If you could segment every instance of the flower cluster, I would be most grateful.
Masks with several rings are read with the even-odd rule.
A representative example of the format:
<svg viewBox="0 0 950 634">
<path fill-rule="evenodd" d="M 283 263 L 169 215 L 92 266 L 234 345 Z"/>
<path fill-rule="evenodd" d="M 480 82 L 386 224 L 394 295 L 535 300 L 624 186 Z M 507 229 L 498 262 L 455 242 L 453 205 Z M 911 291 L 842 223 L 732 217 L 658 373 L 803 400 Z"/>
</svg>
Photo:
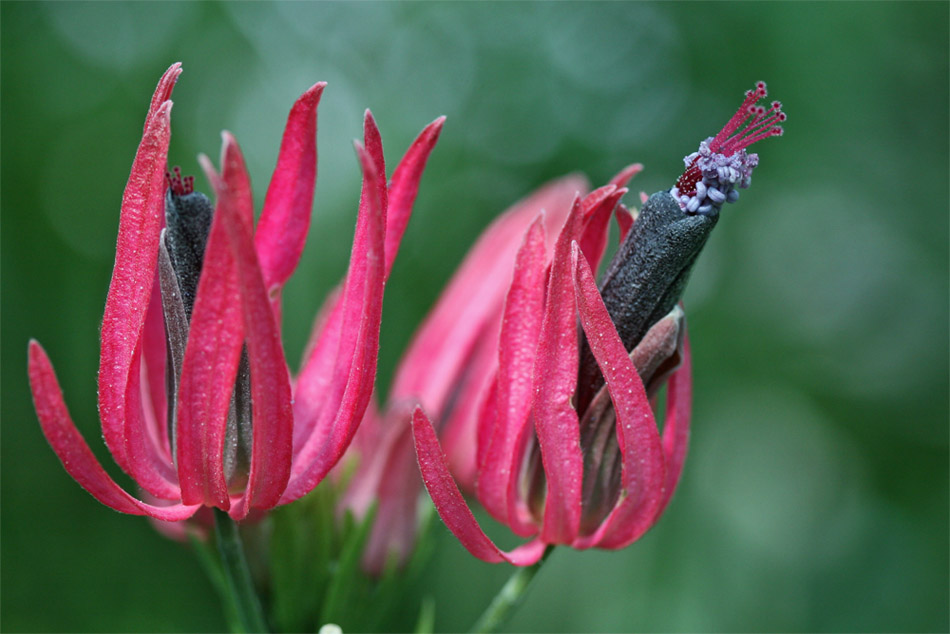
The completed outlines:
<svg viewBox="0 0 950 634">
<path fill-rule="evenodd" d="M 214 208 L 204 195 L 193 191 L 193 179 L 167 173 L 172 90 L 182 70 L 177 63 L 165 72 L 154 94 L 122 202 L 115 263 L 102 324 L 98 398 L 104 439 L 117 464 L 137 483 L 147 501 L 139 500 L 116 484 L 101 467 L 72 422 L 47 354 L 35 340 L 29 344 L 29 376 L 35 405 L 44 434 L 69 474 L 100 502 L 119 511 L 169 521 L 186 520 L 202 507 L 220 508 L 236 520 L 293 501 L 314 488 L 343 454 L 365 412 L 375 379 L 383 288 L 411 212 L 424 165 L 440 133 L 442 118 L 426 127 L 409 149 L 387 186 L 380 135 L 368 110 L 365 119 L 365 144 L 356 147 L 363 174 L 363 187 L 349 268 L 340 288 L 328 301 L 301 375 L 292 381 L 280 340 L 280 294 L 300 258 L 309 225 L 316 174 L 316 111 L 325 83 L 315 84 L 296 101 L 289 115 L 276 165 L 256 229 L 250 182 L 237 141 L 225 131 L 219 173 L 206 157 L 199 157 L 216 196 Z"/>
<path fill-rule="evenodd" d="M 546 186 L 498 218 L 475 245 L 404 354 L 384 408 L 373 403 L 383 292 L 414 204 L 423 170 L 441 131 L 442 117 L 424 128 L 387 181 L 380 134 L 369 111 L 365 112 L 363 144 L 355 143 L 364 179 L 350 263 L 345 278 L 320 311 L 298 376 L 290 376 L 280 339 L 281 290 L 299 262 L 309 224 L 316 170 L 316 109 L 325 84 L 317 83 L 300 97 L 290 112 L 274 172 L 256 228 L 249 176 L 235 138 L 225 132 L 219 172 L 204 155 L 199 158 L 215 194 L 214 206 L 179 169 L 167 170 L 172 90 L 181 70 L 177 63 L 167 70 L 155 91 L 122 204 L 116 258 L 103 321 L 99 381 L 99 409 L 105 442 L 119 466 L 141 487 L 145 502 L 122 490 L 101 468 L 71 420 L 47 355 L 35 340 L 29 344 L 29 377 L 42 430 L 69 473 L 100 502 L 120 511 L 173 522 L 189 518 L 201 507 L 217 507 L 237 520 L 301 498 L 323 480 L 351 445 L 360 462 L 343 495 L 343 506 L 363 516 L 376 504 L 376 518 L 362 555 L 365 568 L 374 574 L 407 559 L 415 541 L 417 492 L 424 484 L 445 524 L 471 553 L 482 560 L 526 566 L 538 562 L 550 545 L 620 549 L 640 538 L 662 515 L 679 481 L 688 445 L 691 402 L 691 365 L 681 295 L 724 202 L 735 202 L 759 161 L 746 147 L 781 132 L 782 104 L 756 105 L 767 93 L 761 81 L 721 131 L 701 143 L 672 189 L 645 197 L 638 213 L 621 203 L 638 163 L 588 194 L 586 181 L 573 175 Z M 489 514 L 527 542 L 510 551 L 501 550 L 484 534 L 461 492 L 473 494 Z M 605 252 L 612 217 L 622 240 L 599 285 L 594 278 Z M 662 426 L 657 423 L 658 400 L 665 396 Z"/>
</svg>

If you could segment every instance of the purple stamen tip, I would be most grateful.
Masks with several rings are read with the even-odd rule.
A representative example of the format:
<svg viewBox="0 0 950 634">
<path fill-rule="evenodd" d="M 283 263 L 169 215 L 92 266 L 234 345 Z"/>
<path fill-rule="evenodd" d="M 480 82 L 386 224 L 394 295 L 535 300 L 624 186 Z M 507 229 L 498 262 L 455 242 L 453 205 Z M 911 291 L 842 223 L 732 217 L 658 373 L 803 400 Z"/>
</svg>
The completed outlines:
<svg viewBox="0 0 950 634">
<path fill-rule="evenodd" d="M 724 202 L 733 202 L 739 198 L 737 188 L 746 188 L 750 185 L 752 172 L 758 164 L 758 155 L 745 152 L 747 147 L 766 138 L 783 135 L 783 129 L 776 124 L 787 121 L 787 115 L 782 110 L 782 103 L 774 100 L 768 108 L 757 103 L 768 94 L 765 82 L 756 82 L 755 89 L 746 91 L 744 100 L 737 111 L 716 136 L 708 138 L 700 144 L 700 149 L 684 158 L 686 169 L 670 192 L 685 212 L 716 215 Z"/>
</svg>

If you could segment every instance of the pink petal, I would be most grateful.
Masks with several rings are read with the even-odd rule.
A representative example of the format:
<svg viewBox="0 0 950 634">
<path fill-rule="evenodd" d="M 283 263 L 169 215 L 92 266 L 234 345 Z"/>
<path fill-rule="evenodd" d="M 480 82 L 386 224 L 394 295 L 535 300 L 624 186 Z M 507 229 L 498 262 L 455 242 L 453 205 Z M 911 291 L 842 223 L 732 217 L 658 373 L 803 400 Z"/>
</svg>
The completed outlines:
<svg viewBox="0 0 950 634">
<path fill-rule="evenodd" d="M 176 471 L 170 455 L 159 441 L 158 435 L 153 428 L 157 425 L 153 415 L 145 414 L 142 399 L 143 389 L 141 383 L 143 371 L 141 365 L 141 344 L 135 348 L 127 389 L 126 400 L 125 438 L 132 478 L 146 491 L 159 499 L 170 500 L 181 500 L 181 494 Z"/>
<path fill-rule="evenodd" d="M 586 221 L 585 227 L 579 242 L 583 252 L 593 268 L 598 268 L 608 240 L 610 216 L 612 212 L 627 190 L 613 185 L 608 185 L 594 191 L 582 200 L 582 216 Z"/>
<path fill-rule="evenodd" d="M 498 341 L 501 329 L 501 306 L 498 315 L 487 320 L 475 341 L 457 379 L 453 395 L 442 413 L 442 419 L 437 423 L 442 444 L 453 474 L 463 491 L 474 492 L 479 457 L 477 451 L 472 451 L 472 447 L 477 445 L 479 413 L 493 385 L 498 362 L 497 346 L 492 344 Z"/>
<path fill-rule="evenodd" d="M 634 222 L 634 217 L 628 208 L 621 203 L 615 209 L 615 216 L 619 230 L 619 242 L 622 243 L 632 227 Z"/>
<path fill-rule="evenodd" d="M 502 551 L 487 537 L 478 524 L 450 474 L 447 463 L 439 445 L 435 431 L 422 409 L 417 407 L 413 413 L 412 422 L 413 434 L 419 466 L 425 485 L 444 523 L 468 551 L 477 558 L 490 563 L 506 561 L 518 566 L 527 566 L 535 563 L 542 557 L 546 544 L 540 539 L 535 539 L 509 552 Z"/>
<path fill-rule="evenodd" d="M 515 496 L 519 475 L 521 456 L 514 451 L 528 426 L 534 389 L 534 364 L 544 307 L 546 261 L 544 233 L 540 215 L 529 229 L 517 255 L 512 283 L 507 295 L 498 349 L 498 367 L 495 385 L 494 424 L 483 459 L 480 463 L 477 487 L 479 501 L 499 522 L 508 523 L 509 500 Z"/>
<path fill-rule="evenodd" d="M 287 281 L 298 264 L 309 229 L 317 170 L 317 148 L 316 144 L 317 108 L 326 82 L 320 82 L 310 88 L 296 101 L 289 114 L 283 136 L 277 163 L 270 182 L 255 237 L 255 245 L 268 291 L 273 294 Z"/>
<path fill-rule="evenodd" d="M 360 209 L 362 210 L 371 204 L 369 197 L 374 195 L 379 198 L 381 208 L 386 212 L 388 205 L 388 191 L 386 183 L 386 169 L 380 132 L 370 110 L 368 108 L 364 114 L 364 148 L 379 178 L 375 184 L 376 191 L 372 192 L 365 188 L 361 191 Z"/>
<path fill-rule="evenodd" d="M 70 475 L 98 501 L 120 512 L 137 515 L 146 515 L 167 521 L 178 521 L 192 516 L 199 507 L 179 504 L 168 506 L 153 506 L 133 498 L 113 481 L 100 465 L 72 421 L 65 405 L 60 387 L 46 353 L 35 340 L 30 340 L 28 353 L 30 382 L 35 406 L 44 435 Z"/>
<path fill-rule="evenodd" d="M 301 448 L 295 450 L 291 479 L 280 503 L 287 503 L 300 497 L 317 485 L 341 457 L 357 428 L 371 397 L 375 376 L 384 279 L 384 252 L 385 211 L 379 196 L 382 175 L 377 172 L 370 154 L 357 143 L 357 149 L 364 175 L 362 204 L 356 230 L 350 264 L 339 310 L 338 327 L 333 322 L 338 319 L 331 314 L 328 332 L 338 339 L 338 350 L 329 385 L 313 371 L 323 369 L 320 357 L 312 357 L 298 379 L 294 409 L 296 420 L 318 411 L 320 418 L 303 422 L 313 430 Z M 322 400 L 322 407 L 314 404 Z"/>
<path fill-rule="evenodd" d="M 670 378 L 667 387 L 667 399 L 666 414 L 663 432 L 663 446 L 667 468 L 667 474 L 663 497 L 657 512 L 657 518 L 662 514 L 676 489 L 680 478 L 687 451 L 690 432 L 690 422 L 692 395 L 691 368 L 691 357 L 688 337 L 684 337 L 682 363 Z"/>
<path fill-rule="evenodd" d="M 391 390 L 391 398 L 415 398 L 438 420 L 442 418 L 444 408 L 471 356 L 473 347 L 481 345 L 486 323 L 500 319 L 515 257 L 527 228 L 541 210 L 546 210 L 545 221 L 546 236 L 554 236 L 566 217 L 575 194 L 586 189 L 586 182 L 579 176 L 569 176 L 549 184 L 514 206 L 490 225 L 472 248 L 416 334 L 401 362 Z"/>
<path fill-rule="evenodd" d="M 610 184 L 615 185 L 618 189 L 625 187 L 631 178 L 632 178 L 643 170 L 643 165 L 639 163 L 635 163 L 624 168 L 610 180 Z"/>
<path fill-rule="evenodd" d="M 438 139 L 445 120 L 444 115 L 426 126 L 413 142 L 394 171 L 389 189 L 385 251 L 386 257 L 386 277 L 388 278 L 403 235 L 412 212 L 413 205 L 418 192 L 419 184 L 429 156 Z"/>
<path fill-rule="evenodd" d="M 579 247 L 575 245 L 572 252 L 576 300 L 582 325 L 593 353 L 604 376 L 617 418 L 618 441 L 623 457 L 622 481 L 624 489 L 621 500 L 593 536 L 576 541 L 573 547 L 584 548 L 595 545 L 606 548 L 618 548 L 639 538 L 654 523 L 663 493 L 663 486 L 666 475 L 662 446 L 650 404 L 641 380 L 607 312 L 588 264 L 581 254 Z"/>
<path fill-rule="evenodd" d="M 535 366 L 536 390 L 534 405 L 534 419 L 547 485 L 543 528 L 540 538 L 549 543 L 570 543 L 577 535 L 580 524 L 583 463 L 580 442 L 578 415 L 571 402 L 576 388 L 579 351 L 571 268 L 571 245 L 581 232 L 580 200 L 575 200 L 574 206 L 558 238 L 551 268 L 544 317 Z"/>
<path fill-rule="evenodd" d="M 153 442 L 157 443 L 171 461 L 171 449 L 168 433 L 165 370 L 167 352 L 166 348 L 164 318 L 161 300 L 160 282 L 156 271 L 150 303 L 146 312 L 142 340 L 142 355 L 144 370 L 143 399 L 148 399 L 144 407 L 150 435 L 154 436 Z"/>
<path fill-rule="evenodd" d="M 176 417 L 176 455 L 183 500 L 187 503 L 202 503 L 226 510 L 231 507 L 224 474 L 223 455 L 228 412 L 245 335 L 240 294 L 234 257 L 229 244 L 224 208 L 232 203 L 232 197 L 222 194 L 223 185 L 205 157 L 201 157 L 204 168 L 217 193 L 218 198 L 207 243 L 182 366 Z"/>
<path fill-rule="evenodd" d="M 241 502 L 233 508 L 231 514 L 234 519 L 243 519 L 251 508 L 266 510 L 276 505 L 287 484 L 290 474 L 292 454 L 293 417 L 289 376 L 275 317 L 271 310 L 267 291 L 253 242 L 253 198 L 245 165 L 238 144 L 230 134 L 224 133 L 221 187 L 216 187 L 219 203 L 218 207 L 236 265 L 250 369 L 253 425 L 252 453 L 247 488 Z"/>
<path fill-rule="evenodd" d="M 418 469 L 413 458 L 413 445 L 409 420 L 410 412 L 400 408 L 388 417 L 387 436 L 381 446 L 364 449 L 361 459 L 377 462 L 378 467 L 370 498 L 378 504 L 373 527 L 363 553 L 363 566 L 371 573 L 379 574 L 383 572 L 387 563 L 394 557 L 398 563 L 405 563 L 414 548 L 417 525 L 417 501 L 421 482 Z M 361 433 L 366 424 L 365 420 L 361 425 Z M 366 503 L 363 513 L 369 508 Z"/>
<path fill-rule="evenodd" d="M 294 454 L 299 456 L 307 444 L 307 457 L 303 460 L 310 462 L 325 443 L 330 432 L 330 426 L 345 388 L 348 375 L 348 361 L 340 355 L 341 338 L 345 335 L 351 340 L 358 335 L 358 319 L 345 322 L 343 295 L 338 287 L 321 309 L 320 316 L 314 326 L 295 392 L 295 406 Z M 366 265 L 362 258 L 358 260 L 355 249 L 360 238 L 367 230 L 365 224 L 360 224 L 374 198 L 378 199 L 384 223 L 386 198 L 385 169 L 381 138 L 372 114 L 368 109 L 364 115 L 364 138 L 366 149 L 357 152 L 366 152 L 374 174 L 379 174 L 370 190 L 364 171 L 364 183 L 361 195 L 357 228 L 350 264 L 350 272 L 344 281 L 343 290 L 351 293 L 351 300 L 359 296 Z M 325 397 L 328 392 L 335 395 L 330 398 Z M 353 274 L 359 277 L 350 282 Z M 344 324 L 349 326 L 344 332 Z M 349 310 L 352 316 L 352 303 Z"/>
<path fill-rule="evenodd" d="M 148 128 L 148 123 L 151 118 L 162 106 L 167 101 L 171 98 L 173 89 L 182 71 L 180 61 L 171 65 L 165 72 L 161 78 L 152 96 L 145 124 L 145 132 Z"/>
<path fill-rule="evenodd" d="M 124 440 L 125 400 L 135 349 L 141 336 L 155 277 L 158 241 L 163 219 L 165 188 L 165 172 L 170 132 L 171 101 L 164 101 L 150 118 L 137 152 L 123 197 L 120 219 L 115 264 L 106 303 L 101 332 L 100 368 L 98 377 L 99 409 L 105 441 L 116 461 L 125 472 L 131 473 Z"/>
</svg>

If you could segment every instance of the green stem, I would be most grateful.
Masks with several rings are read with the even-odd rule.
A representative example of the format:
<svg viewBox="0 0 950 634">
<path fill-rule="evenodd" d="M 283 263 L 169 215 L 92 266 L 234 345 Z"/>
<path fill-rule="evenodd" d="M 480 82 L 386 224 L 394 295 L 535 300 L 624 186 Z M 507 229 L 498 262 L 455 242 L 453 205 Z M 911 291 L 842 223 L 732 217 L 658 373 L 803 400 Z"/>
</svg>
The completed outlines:
<svg viewBox="0 0 950 634">
<path fill-rule="evenodd" d="M 555 546 L 549 544 L 540 559 L 533 565 L 519 568 L 512 575 L 498 593 L 473 627 L 471 632 L 481 634 L 485 634 L 498 631 L 524 599 L 531 583 L 543 564 L 553 551 Z"/>
<path fill-rule="evenodd" d="M 224 512 L 215 507 L 214 512 L 217 541 L 227 585 L 233 604 L 237 606 L 239 621 L 243 631 L 251 633 L 268 631 L 259 599 L 254 588 L 236 523 Z"/>
</svg>

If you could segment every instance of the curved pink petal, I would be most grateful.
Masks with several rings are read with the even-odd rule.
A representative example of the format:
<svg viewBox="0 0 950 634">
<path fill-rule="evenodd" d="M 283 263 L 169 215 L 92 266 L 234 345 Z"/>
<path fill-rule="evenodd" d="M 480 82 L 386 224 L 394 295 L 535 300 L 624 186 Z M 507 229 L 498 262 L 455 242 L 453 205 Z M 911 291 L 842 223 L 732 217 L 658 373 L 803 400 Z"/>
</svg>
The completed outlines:
<svg viewBox="0 0 950 634">
<path fill-rule="evenodd" d="M 639 163 L 635 163 L 624 168 L 610 180 L 610 184 L 614 185 L 618 188 L 622 188 L 626 186 L 630 179 L 631 179 L 643 170 L 643 165 Z"/>
<path fill-rule="evenodd" d="M 621 203 L 615 208 L 615 216 L 619 230 L 619 242 L 622 243 L 632 227 L 634 222 L 634 216 L 626 206 Z"/>
<path fill-rule="evenodd" d="M 161 108 L 162 104 L 170 99 L 172 95 L 173 89 L 182 71 L 180 62 L 176 62 L 169 67 L 163 74 L 152 96 L 145 124 L 145 132 L 148 128 L 148 122 L 153 115 Z"/>
<path fill-rule="evenodd" d="M 367 205 L 361 205 L 350 263 L 340 306 L 330 317 L 327 331 L 338 341 L 336 345 L 325 344 L 330 351 L 337 346 L 337 352 L 329 383 L 314 370 L 322 370 L 322 359 L 314 355 L 304 368 L 297 382 L 294 411 L 298 423 L 306 416 L 319 412 L 317 420 L 303 420 L 312 429 L 301 448 L 295 450 L 291 479 L 280 502 L 287 503 L 302 496 L 316 486 L 336 463 L 349 443 L 370 400 L 375 376 L 384 279 L 384 252 L 385 212 L 378 194 L 383 176 L 377 173 L 373 160 L 367 151 L 356 144 L 364 175 L 363 191 Z"/>
<path fill-rule="evenodd" d="M 593 536 L 576 541 L 573 545 L 578 548 L 597 546 L 607 548 L 618 548 L 638 539 L 654 522 L 661 502 L 666 471 L 662 446 L 650 403 L 638 374 L 607 312 L 588 264 L 576 244 L 572 250 L 576 299 L 582 326 L 593 353 L 604 376 L 617 418 L 618 444 L 623 455 L 622 480 L 624 491 L 620 501 Z"/>
<path fill-rule="evenodd" d="M 378 447 L 381 452 L 378 477 L 373 486 L 372 497 L 378 505 L 373 526 L 363 554 L 363 565 L 371 573 L 380 574 L 393 557 L 400 564 L 405 563 L 412 551 L 417 529 L 417 501 L 421 482 L 418 469 L 413 458 L 413 446 L 408 411 L 396 411 L 401 420 L 390 420 L 387 429 L 391 438 L 385 448 Z M 367 448 L 364 452 L 364 458 L 375 459 L 369 452 L 376 452 L 377 448 Z"/>
<path fill-rule="evenodd" d="M 266 287 L 270 293 L 276 293 L 292 274 L 299 261 L 309 229 L 317 170 L 317 108 L 326 82 L 319 82 L 311 87 L 299 97 L 290 111 L 282 138 L 278 159 L 268 188 L 254 241 Z"/>
<path fill-rule="evenodd" d="M 688 337 L 684 336 L 681 366 L 670 377 L 667 388 L 667 400 L 665 421 L 663 431 L 663 448 L 666 459 L 667 473 L 663 496 L 657 512 L 657 518 L 661 515 L 672 497 L 678 484 L 687 452 L 689 439 L 692 396 L 691 355 Z"/>
<path fill-rule="evenodd" d="M 375 183 L 375 193 L 365 188 L 361 191 L 360 207 L 361 211 L 371 204 L 370 196 L 378 196 L 381 208 L 386 212 L 388 205 L 388 190 L 386 182 L 386 171 L 381 136 L 377 125 L 371 112 L 368 108 L 364 113 L 364 139 L 363 146 L 375 170 L 379 177 Z"/>
<path fill-rule="evenodd" d="M 536 563 L 543 554 L 547 544 L 540 539 L 535 539 L 509 552 L 502 551 L 487 537 L 478 524 L 452 477 L 432 424 L 418 406 L 413 413 L 412 422 L 413 436 L 420 469 L 424 483 L 444 523 L 468 551 L 477 558 L 490 563 L 505 561 L 518 566 L 527 566 Z"/>
<path fill-rule="evenodd" d="M 627 190 L 623 188 L 619 188 L 611 184 L 594 191 L 582 200 L 582 216 L 585 220 L 585 226 L 579 242 L 583 253 L 594 269 L 598 268 L 607 244 L 611 214 L 614 209 Z"/>
<path fill-rule="evenodd" d="M 203 156 L 202 164 L 219 195 L 206 247 L 182 367 L 176 415 L 176 455 L 183 500 L 188 503 L 202 503 L 227 510 L 231 506 L 224 474 L 223 455 L 228 412 L 245 334 L 235 261 L 229 242 L 222 208 L 231 201 L 221 195 L 219 177 Z"/>
<path fill-rule="evenodd" d="M 291 470 L 293 417 L 289 376 L 275 316 L 271 310 L 267 291 L 253 242 L 253 200 L 249 179 L 238 144 L 230 134 L 225 133 L 222 154 L 222 174 L 217 193 L 220 203 L 216 212 L 222 215 L 220 220 L 225 229 L 237 272 L 250 370 L 253 425 L 252 453 L 247 488 L 239 504 L 232 508 L 233 519 L 243 519 L 251 508 L 268 510 L 277 504 L 287 484 Z"/>
<path fill-rule="evenodd" d="M 146 413 L 142 398 L 143 394 L 141 379 L 144 372 L 142 365 L 141 339 L 140 345 L 136 346 L 131 367 L 126 397 L 125 441 L 132 477 L 145 491 L 160 499 L 169 500 L 181 500 L 181 492 L 175 467 L 170 455 L 160 443 L 154 428 L 156 422 L 152 413 Z"/>
<path fill-rule="evenodd" d="M 475 339 L 477 344 L 472 347 L 455 385 L 450 399 L 446 401 L 441 420 L 437 422 L 441 442 L 448 459 L 452 472 L 462 490 L 474 492 L 479 457 L 477 451 L 472 451 L 472 447 L 477 445 L 479 413 L 493 385 L 498 362 L 497 344 L 501 328 L 500 310 L 499 315 L 486 321 Z"/>
<path fill-rule="evenodd" d="M 512 282 L 506 299 L 502 326 L 498 347 L 498 366 L 494 390 L 494 417 L 492 433 L 486 438 L 488 446 L 479 467 L 477 490 L 479 500 L 489 513 L 502 523 L 508 523 L 509 499 L 515 496 L 520 466 L 520 456 L 515 451 L 518 441 L 528 427 L 534 388 L 534 364 L 544 307 L 546 261 L 544 232 L 540 215 L 531 226 L 517 255 Z"/>
<path fill-rule="evenodd" d="M 171 449 L 169 436 L 165 373 L 167 351 L 166 347 L 164 318 L 161 300 L 160 284 L 157 271 L 150 302 L 146 312 L 142 340 L 143 388 L 143 396 L 146 420 L 150 435 L 155 443 L 162 448 L 163 453 L 171 460 Z"/>
<path fill-rule="evenodd" d="M 582 228 L 580 201 L 576 199 L 572 210 L 558 238 L 550 271 L 544 316 L 535 365 L 536 389 L 534 404 L 534 422 L 541 453 L 547 487 L 541 537 L 547 543 L 570 543 L 578 534 L 581 512 L 583 460 L 581 451 L 578 416 L 572 402 L 577 383 L 578 343 L 571 265 L 571 244 L 578 238 Z"/>
<path fill-rule="evenodd" d="M 100 502 L 120 512 L 137 515 L 146 515 L 159 519 L 170 521 L 182 520 L 192 516 L 200 506 L 177 504 L 166 506 L 153 506 L 135 499 L 115 483 L 103 469 L 76 428 L 65 405 L 60 387 L 46 353 L 35 340 L 30 340 L 28 353 L 29 365 L 28 370 L 34 403 L 44 435 L 70 475 L 87 491 Z"/>
<path fill-rule="evenodd" d="M 445 120 L 444 115 L 426 126 L 412 143 L 393 173 L 389 190 L 389 199 L 387 209 L 387 222 L 385 247 L 386 261 L 385 269 L 387 279 L 391 270 L 412 211 L 418 191 L 420 181 L 430 154 L 437 142 Z"/>
<path fill-rule="evenodd" d="M 541 210 L 545 210 L 544 220 L 547 236 L 552 240 L 563 223 L 576 194 L 586 190 L 588 184 L 581 176 L 571 175 L 548 184 L 504 213 L 489 226 L 470 250 L 438 301 L 416 333 L 399 366 L 391 391 L 391 398 L 416 398 L 438 420 L 442 418 L 444 408 L 470 358 L 474 346 L 481 345 L 485 324 L 500 317 L 515 257 L 527 228 Z"/>
<path fill-rule="evenodd" d="M 100 367 L 98 377 L 99 409 L 104 439 L 116 461 L 125 472 L 131 473 L 124 437 L 126 393 L 135 349 L 142 334 L 145 316 L 154 284 L 159 236 L 163 220 L 166 162 L 171 130 L 170 125 L 171 101 L 164 101 L 150 118 L 135 158 L 123 198 L 118 234 L 115 264 L 106 303 L 101 332 Z"/>
</svg>

